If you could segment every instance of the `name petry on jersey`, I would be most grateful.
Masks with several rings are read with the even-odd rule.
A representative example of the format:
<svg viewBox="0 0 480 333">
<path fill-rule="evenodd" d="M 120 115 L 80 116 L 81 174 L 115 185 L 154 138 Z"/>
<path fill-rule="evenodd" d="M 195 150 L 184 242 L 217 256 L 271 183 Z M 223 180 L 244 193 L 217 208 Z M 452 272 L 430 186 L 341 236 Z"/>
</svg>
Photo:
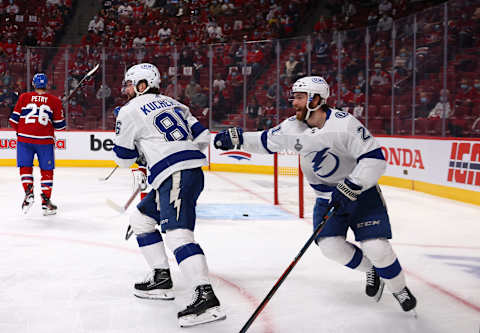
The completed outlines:
<svg viewBox="0 0 480 333">
<path fill-rule="evenodd" d="M 148 182 L 156 189 L 166 178 L 176 171 L 200 167 L 207 164 L 206 157 L 201 151 L 208 146 L 210 139 L 210 133 L 190 112 L 187 106 L 169 97 L 158 94 L 145 94 L 134 98 L 120 109 L 117 118 L 115 130 L 116 134 L 114 150 L 116 163 L 122 167 L 128 167 L 133 164 L 140 154 L 144 156 L 148 167 Z"/>
<path fill-rule="evenodd" d="M 333 109 L 328 109 L 326 122 L 322 128 L 311 128 L 304 122 L 298 121 L 295 116 L 285 120 L 278 126 L 262 132 L 247 132 L 243 134 L 244 140 L 243 148 L 248 151 L 263 153 L 269 153 L 287 151 L 295 152 L 300 155 L 300 162 L 302 170 L 311 187 L 315 190 L 318 197 L 330 200 L 331 193 L 337 184 L 348 177 L 352 182 L 362 187 L 363 191 L 376 185 L 381 175 L 385 172 L 386 162 L 378 142 L 360 122 L 349 113 Z"/>
<path fill-rule="evenodd" d="M 57 97 L 48 93 L 40 94 L 36 92 L 29 92 L 21 95 L 18 100 L 12 113 L 9 120 L 12 128 L 16 130 L 17 134 L 17 140 L 21 142 L 39 144 L 54 144 L 54 130 L 64 130 L 66 125 L 63 113 L 63 108 L 61 100 Z"/>
</svg>

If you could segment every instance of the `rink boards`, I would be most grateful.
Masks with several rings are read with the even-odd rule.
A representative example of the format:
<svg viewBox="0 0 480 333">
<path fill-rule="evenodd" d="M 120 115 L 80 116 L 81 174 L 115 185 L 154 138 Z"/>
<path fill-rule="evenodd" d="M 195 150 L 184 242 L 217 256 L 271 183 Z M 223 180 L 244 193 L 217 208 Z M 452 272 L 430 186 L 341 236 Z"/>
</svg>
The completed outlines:
<svg viewBox="0 0 480 333">
<path fill-rule="evenodd" d="M 388 164 L 387 170 L 380 182 L 383 184 L 411 189 L 461 201 L 480 205 L 480 139 L 413 137 L 377 137 L 381 145 Z M 110 131 L 97 132 L 77 131 L 57 133 L 56 150 L 56 166 L 65 167 L 113 167 L 112 154 L 114 133 Z M 273 155 L 265 155 L 248 153 L 241 151 L 234 151 L 224 152 L 213 149 L 212 144 L 206 153 L 210 163 L 205 169 L 216 171 L 226 171 L 248 173 L 258 173 L 269 174 L 273 173 Z M 16 135 L 14 131 L 0 131 L 0 166 L 15 166 L 16 150 Z M 298 165 L 298 156 L 290 153 L 284 153 L 279 155 L 278 163 L 281 168 L 295 170 Z M 335 159 L 326 162 L 325 168 L 335 168 Z"/>
</svg>

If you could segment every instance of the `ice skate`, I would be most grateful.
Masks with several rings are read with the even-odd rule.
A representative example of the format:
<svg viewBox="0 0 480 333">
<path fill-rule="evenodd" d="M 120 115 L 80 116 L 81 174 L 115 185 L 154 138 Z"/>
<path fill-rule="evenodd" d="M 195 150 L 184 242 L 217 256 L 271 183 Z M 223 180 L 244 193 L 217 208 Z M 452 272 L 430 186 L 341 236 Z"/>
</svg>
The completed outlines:
<svg viewBox="0 0 480 333">
<path fill-rule="evenodd" d="M 22 204 L 22 211 L 25 215 L 33 205 L 34 201 L 34 196 L 32 186 L 30 186 L 32 185 L 28 186 L 27 192 L 26 192 L 24 200 Z"/>
<path fill-rule="evenodd" d="M 152 299 L 173 300 L 174 296 L 172 286 L 173 286 L 171 277 L 169 269 L 154 269 L 152 274 L 144 282 L 135 283 L 134 288 L 134 295 L 139 298 Z"/>
<path fill-rule="evenodd" d="M 416 298 L 415 298 L 407 287 L 404 287 L 401 291 L 397 293 L 393 293 L 393 295 L 397 300 L 400 304 L 402 308 L 405 312 L 412 310 L 416 307 Z M 415 316 L 416 316 L 416 312 L 414 311 L 415 312 Z"/>
<path fill-rule="evenodd" d="M 43 214 L 44 216 L 55 215 L 57 211 L 57 206 L 53 204 L 50 200 L 46 195 L 42 193 L 41 195 L 42 197 L 42 208 Z"/>
<path fill-rule="evenodd" d="M 374 267 L 373 267 L 368 271 L 366 273 L 366 286 L 365 290 L 366 294 L 370 297 L 374 297 L 374 298 L 377 303 L 381 299 L 383 292 L 384 287 L 385 285 L 384 281 L 380 279 L 380 277 L 376 271 Z"/>
<path fill-rule="evenodd" d="M 226 315 L 220 306 L 220 303 L 217 297 L 216 297 L 210 284 L 196 286 L 192 303 L 183 310 L 177 313 L 180 327 L 187 327 L 196 325 L 225 319 Z"/>
</svg>

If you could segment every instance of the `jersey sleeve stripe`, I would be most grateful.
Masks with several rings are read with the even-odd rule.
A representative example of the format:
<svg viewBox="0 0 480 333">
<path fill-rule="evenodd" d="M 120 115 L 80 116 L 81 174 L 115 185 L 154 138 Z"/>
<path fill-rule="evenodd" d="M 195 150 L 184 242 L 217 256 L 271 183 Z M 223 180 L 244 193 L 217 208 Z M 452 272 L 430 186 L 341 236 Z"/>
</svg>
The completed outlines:
<svg viewBox="0 0 480 333">
<path fill-rule="evenodd" d="M 114 152 L 118 158 L 123 159 L 131 159 L 139 157 L 138 152 L 136 149 L 131 149 L 125 148 L 121 146 L 115 145 L 113 149 Z"/>
<path fill-rule="evenodd" d="M 19 119 L 20 119 L 20 115 L 17 113 L 12 113 L 10 116 L 10 120 L 16 122 L 14 123 L 18 123 Z"/>
<path fill-rule="evenodd" d="M 66 127 L 66 123 L 65 120 L 60 120 L 62 121 L 55 121 L 53 125 L 56 130 L 64 129 Z"/>
<path fill-rule="evenodd" d="M 385 158 L 382 151 L 381 152 L 381 148 L 378 148 L 364 154 L 357 158 L 357 163 L 361 160 L 365 158 L 369 158 L 376 159 L 385 160 Z"/>
<path fill-rule="evenodd" d="M 196 122 L 196 123 L 192 125 L 191 129 L 192 133 L 194 139 L 198 137 L 201 133 L 203 133 L 206 129 L 200 122 Z"/>
<path fill-rule="evenodd" d="M 152 184 L 155 178 L 165 170 L 175 164 L 185 161 L 199 159 L 203 159 L 207 157 L 201 152 L 196 150 L 184 150 L 172 154 L 166 157 L 155 164 L 150 169 L 150 174 L 148 178 L 149 183 Z"/>
<path fill-rule="evenodd" d="M 261 136 L 261 140 L 262 144 L 265 149 L 269 154 L 273 154 L 275 152 L 272 152 L 272 151 L 268 149 L 267 144 L 267 136 L 268 130 L 266 130 L 262 132 Z"/>
</svg>

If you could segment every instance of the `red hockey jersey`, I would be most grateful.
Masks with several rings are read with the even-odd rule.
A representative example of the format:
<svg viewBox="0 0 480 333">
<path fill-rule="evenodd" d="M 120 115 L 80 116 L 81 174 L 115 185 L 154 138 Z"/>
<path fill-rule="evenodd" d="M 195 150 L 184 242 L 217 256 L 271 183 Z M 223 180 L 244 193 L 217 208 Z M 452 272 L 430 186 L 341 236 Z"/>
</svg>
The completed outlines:
<svg viewBox="0 0 480 333">
<path fill-rule="evenodd" d="M 50 144 L 54 143 L 54 130 L 64 130 L 66 125 L 63 113 L 63 108 L 61 100 L 57 97 L 48 93 L 41 94 L 36 92 L 29 92 L 21 95 L 18 100 L 12 113 L 9 120 L 11 125 L 17 132 L 17 140 L 21 142 L 41 144 Z"/>
</svg>

